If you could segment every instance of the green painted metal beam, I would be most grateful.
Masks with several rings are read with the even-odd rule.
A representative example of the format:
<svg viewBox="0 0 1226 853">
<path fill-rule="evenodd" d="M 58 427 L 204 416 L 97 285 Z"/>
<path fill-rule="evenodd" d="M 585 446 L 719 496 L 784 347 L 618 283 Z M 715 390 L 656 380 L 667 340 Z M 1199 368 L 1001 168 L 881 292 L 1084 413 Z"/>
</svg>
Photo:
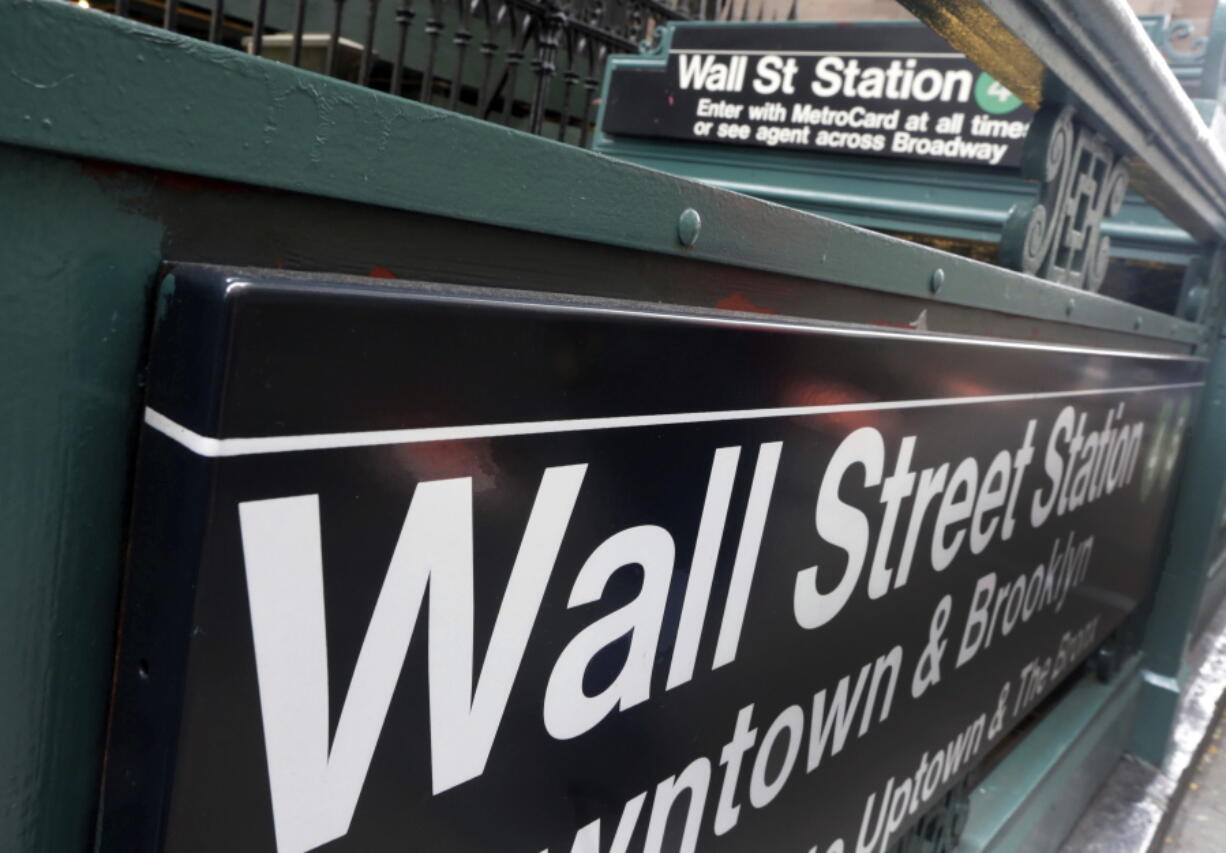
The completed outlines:
<svg viewBox="0 0 1226 853">
<path fill-rule="evenodd" d="M 1145 634 L 1144 688 L 1131 750 L 1142 758 L 1158 766 L 1165 756 L 1183 683 L 1185 652 L 1199 612 L 1222 518 L 1223 490 L 1226 486 L 1226 330 L 1219 305 L 1214 330 L 1218 340 L 1213 351 L 1193 428 L 1186 439 L 1188 443 L 1174 505 L 1168 549 Z M 1211 277 L 1221 289 L 1226 271 L 1226 250 L 1218 254 Z"/>
<path fill-rule="evenodd" d="M 979 785 L 972 796 L 969 814 L 959 851 L 966 853 L 1046 853 L 1057 850 L 1100 785 L 1113 770 L 1126 747 L 1140 689 L 1138 658 L 1124 666 L 1111 684 L 1103 684 L 1090 677 L 1083 678 L 1029 731 Z"/>
<path fill-rule="evenodd" d="M 0 52 L 13 70 L 0 76 L 0 142 L 508 227 L 949 302 L 958 305 L 1151 336 L 1192 346 L 1201 342 L 1198 326 L 1106 298 L 901 241 L 888 239 L 826 219 L 691 182 L 335 80 L 51 0 L 0 0 Z M 698 212 L 702 225 L 696 244 L 684 247 L 678 239 L 678 219 L 688 207 Z M 936 269 L 944 272 L 944 286 L 934 295 L 929 288 Z"/>
<path fill-rule="evenodd" d="M 1034 198 L 1035 185 L 1010 172 L 957 165 L 920 163 L 782 150 L 597 135 L 593 150 L 637 164 L 867 228 L 948 238 L 997 243 L 1011 205 Z M 1182 265 L 1201 252 L 1200 246 L 1135 194 L 1130 192 L 1120 213 L 1103 223 L 1103 232 L 1111 239 L 1112 257 Z"/>
</svg>

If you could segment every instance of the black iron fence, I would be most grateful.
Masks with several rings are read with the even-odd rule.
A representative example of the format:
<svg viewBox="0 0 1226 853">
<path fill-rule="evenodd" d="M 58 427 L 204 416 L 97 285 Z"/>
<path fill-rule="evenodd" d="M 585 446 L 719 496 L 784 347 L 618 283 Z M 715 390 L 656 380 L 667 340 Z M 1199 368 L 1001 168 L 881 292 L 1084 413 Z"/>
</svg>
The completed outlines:
<svg viewBox="0 0 1226 853">
<path fill-rule="evenodd" d="M 198 38 L 510 126 L 585 146 L 589 139 L 605 64 L 609 54 L 635 52 L 667 21 L 728 15 L 728 9 L 709 0 L 382 0 L 214 0 L 210 6 L 171 0 L 115 0 L 94 4 L 94 8 Z"/>
</svg>

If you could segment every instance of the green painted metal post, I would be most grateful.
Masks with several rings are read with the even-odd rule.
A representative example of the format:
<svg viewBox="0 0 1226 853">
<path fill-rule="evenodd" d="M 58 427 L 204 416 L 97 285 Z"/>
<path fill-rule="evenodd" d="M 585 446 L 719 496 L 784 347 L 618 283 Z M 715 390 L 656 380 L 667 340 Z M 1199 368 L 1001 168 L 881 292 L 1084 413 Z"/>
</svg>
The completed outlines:
<svg viewBox="0 0 1226 853">
<path fill-rule="evenodd" d="M 1226 252 L 1218 250 L 1211 278 L 1218 292 L 1218 304 L 1212 308 L 1208 329 L 1213 345 L 1205 387 L 1187 449 L 1172 520 L 1169 549 L 1145 633 L 1143 685 L 1131 752 L 1152 763 L 1160 764 L 1164 758 L 1182 688 L 1182 667 L 1190 633 L 1198 614 L 1216 531 L 1219 525 L 1223 484 L 1226 480 L 1226 348 L 1223 344 L 1222 290 Z"/>
<path fill-rule="evenodd" d="M 960 853 L 1048 853 L 1059 849 L 1065 837 L 1119 758 L 1132 729 L 1136 697 L 1140 689 L 1137 673 L 1138 662 L 1135 658 L 1124 665 L 1117 679 L 1106 685 L 1091 677 L 1082 678 L 1068 693 L 982 781 L 972 797 L 968 820 L 959 849 Z"/>
<path fill-rule="evenodd" d="M 96 806 L 109 690 L 133 435 L 137 420 L 139 363 L 145 338 L 147 296 L 160 256 L 160 227 L 122 206 L 122 179 L 89 174 L 80 163 L 0 145 L 0 321 L 0 401 L 0 540 L 5 544 L 0 563 L 0 770 L 0 850 L 21 853 L 87 850 Z"/>
</svg>

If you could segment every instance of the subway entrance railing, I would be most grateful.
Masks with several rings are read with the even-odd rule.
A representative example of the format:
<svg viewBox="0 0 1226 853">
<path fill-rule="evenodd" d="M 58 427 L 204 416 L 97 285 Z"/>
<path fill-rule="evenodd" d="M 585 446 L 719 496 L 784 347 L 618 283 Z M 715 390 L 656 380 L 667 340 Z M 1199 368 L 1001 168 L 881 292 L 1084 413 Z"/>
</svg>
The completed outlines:
<svg viewBox="0 0 1226 853">
<path fill-rule="evenodd" d="M 586 145 L 594 112 L 592 104 L 609 54 L 634 52 L 662 23 L 702 14 L 702 8 L 653 0 L 586 0 L 565 4 L 552 0 L 373 0 L 364 3 L 341 0 L 218 0 L 209 7 L 174 0 L 121 0 L 93 7 L 124 17 L 394 94 L 549 137 Z"/>
<path fill-rule="evenodd" d="M 114 16 L 45 0 L 0 0 L 0 208 L 3 212 L 4 484 L 3 631 L 0 847 L 36 850 L 370 850 L 797 849 L 1055 849 L 1122 753 L 1160 762 L 1187 679 L 1185 650 L 1220 602 L 1223 483 L 1222 237 L 1226 235 L 1226 164 L 1205 120 L 1126 6 L 993 1 L 907 6 L 1036 114 L 1011 191 L 1023 205 L 981 227 L 1018 269 L 936 249 L 473 119 L 503 110 L 527 128 L 583 142 L 587 82 L 549 68 L 573 40 L 600 56 L 643 39 L 678 9 L 601 6 L 602 38 L 543 6 L 508 5 L 499 25 L 520 36 L 487 54 L 480 5 L 406 21 L 373 4 L 127 7 Z M 1115 295 L 1103 237 L 1168 269 L 1162 305 Z M 1118 226 L 1123 176 L 1166 221 L 1157 237 Z M 714 54 L 682 36 L 705 25 L 676 23 L 654 53 L 623 63 L 649 74 L 673 48 Z M 243 44 L 307 64 L 310 32 L 325 33 L 318 66 L 352 82 L 242 53 Z M 334 21 L 375 31 L 354 54 Z M 217 43 L 159 29 L 159 14 Z M 375 90 L 386 85 L 455 112 Z"/>
</svg>

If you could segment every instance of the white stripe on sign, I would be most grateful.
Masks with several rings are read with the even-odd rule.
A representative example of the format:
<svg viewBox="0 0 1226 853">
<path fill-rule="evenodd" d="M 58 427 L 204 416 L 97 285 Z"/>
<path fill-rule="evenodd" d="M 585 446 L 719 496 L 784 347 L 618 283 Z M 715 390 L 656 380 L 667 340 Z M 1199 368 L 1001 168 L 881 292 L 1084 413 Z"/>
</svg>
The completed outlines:
<svg viewBox="0 0 1226 853">
<path fill-rule="evenodd" d="M 211 458 L 305 451 L 578 432 L 616 429 L 829 415 L 851 413 L 946 407 L 1125 394 L 1135 394 L 1202 387 L 1204 382 L 1178 383 L 1078 390 L 836 404 L 551 420 L 280 436 L 215 438 L 200 435 L 151 408 L 145 410 L 145 423 L 198 455 Z"/>
</svg>

